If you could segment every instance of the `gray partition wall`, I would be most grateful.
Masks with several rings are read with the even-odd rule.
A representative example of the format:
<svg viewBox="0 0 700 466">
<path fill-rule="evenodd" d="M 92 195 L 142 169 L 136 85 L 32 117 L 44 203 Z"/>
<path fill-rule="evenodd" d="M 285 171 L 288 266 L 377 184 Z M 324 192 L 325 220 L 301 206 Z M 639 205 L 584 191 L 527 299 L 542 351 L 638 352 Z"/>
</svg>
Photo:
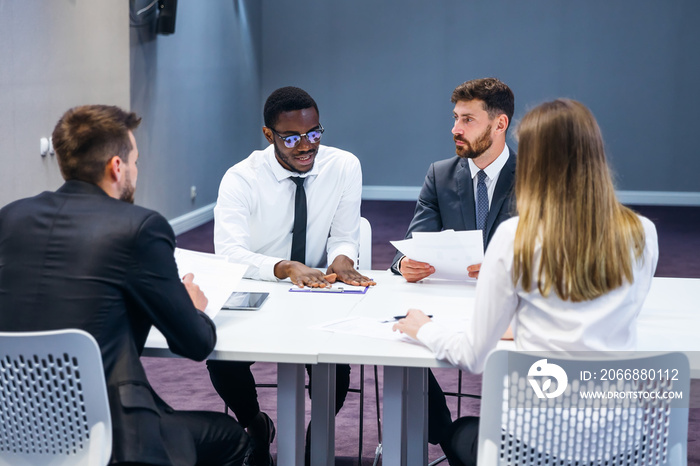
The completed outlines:
<svg viewBox="0 0 700 466">
<path fill-rule="evenodd" d="M 24 1 L 0 0 L 0 167 L 0 206 L 19 198 L 58 188 L 63 182 L 55 158 L 50 155 L 42 158 L 40 154 L 40 139 L 49 137 L 59 117 L 70 107 L 88 103 L 104 103 L 129 108 L 129 84 L 128 9 L 121 1 L 29 0 Z"/>
<path fill-rule="evenodd" d="M 644 202 L 700 203 L 700 156 L 694 130 L 700 126 L 700 52 L 700 2 L 693 0 L 583 0 L 438 0 L 371 0 L 337 1 L 299 0 L 293 2 L 263 1 L 262 94 L 282 85 L 295 84 L 308 89 L 320 103 L 325 142 L 354 151 L 363 163 L 365 194 L 380 185 L 392 188 L 381 192 L 401 197 L 401 187 L 421 185 L 429 162 L 455 155 L 450 132 L 452 121 L 451 91 L 464 80 L 495 75 L 510 85 L 516 94 L 516 120 L 535 104 L 561 96 L 580 100 L 591 108 L 601 125 L 618 182 L 618 188 Z"/>
</svg>

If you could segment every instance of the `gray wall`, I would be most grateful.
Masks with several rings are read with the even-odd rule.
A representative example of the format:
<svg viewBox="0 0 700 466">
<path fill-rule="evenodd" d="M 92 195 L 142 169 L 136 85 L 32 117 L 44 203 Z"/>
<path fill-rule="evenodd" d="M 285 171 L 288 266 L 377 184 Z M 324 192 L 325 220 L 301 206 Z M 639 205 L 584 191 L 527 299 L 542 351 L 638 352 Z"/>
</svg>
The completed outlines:
<svg viewBox="0 0 700 466">
<path fill-rule="evenodd" d="M 159 210 L 172 219 L 214 202 L 219 181 L 227 168 L 264 144 L 260 131 L 263 100 L 276 87 L 292 84 L 306 88 L 318 101 L 326 131 L 323 142 L 352 150 L 363 160 L 365 186 L 420 186 L 429 162 L 452 156 L 450 92 L 464 80 L 491 75 L 504 79 L 516 92 L 516 120 L 530 107 L 546 99 L 565 96 L 581 100 L 592 108 L 602 127 L 621 190 L 690 192 L 700 199 L 700 157 L 694 145 L 694 129 L 699 127 L 700 39 L 700 1 L 592 0 L 581 2 L 554 0 L 493 0 L 487 3 L 474 0 L 373 0 L 339 1 L 179 0 L 175 35 L 155 36 L 149 27 L 129 28 L 129 2 L 118 0 L 0 0 L 0 205 L 62 184 L 54 158 L 38 156 L 39 137 L 48 136 L 60 114 L 73 105 L 100 102 L 133 108 L 145 118 L 136 134 L 142 156 L 137 203 Z M 199 191 L 195 202 L 189 200 L 192 185 Z"/>
<path fill-rule="evenodd" d="M 94 103 L 113 104 L 132 109 L 142 115 L 143 122 L 135 134 L 141 155 L 136 202 L 159 211 L 172 219 L 215 201 L 219 182 L 226 169 L 261 144 L 260 75 L 260 2 L 252 0 L 180 0 L 178 4 L 176 32 L 171 36 L 154 35 L 154 21 L 138 16 L 139 23 L 130 18 L 129 4 L 139 9 L 152 1 L 93 0 L 89 1 L 67 0 L 0 0 L 0 164 L 0 205 L 49 189 L 54 190 L 63 183 L 54 157 L 39 156 L 39 138 L 49 136 L 61 114 L 74 105 Z M 190 197 L 190 186 L 196 186 L 198 195 L 193 202 Z"/>
<path fill-rule="evenodd" d="M 144 118 L 136 134 L 140 152 L 140 174 L 136 202 L 156 209 L 171 219 L 215 201 L 220 180 L 227 168 L 259 146 L 261 130 L 260 103 L 260 8 L 257 0 L 179 0 L 175 33 L 171 35 L 155 35 L 153 22 L 138 25 L 131 23 L 131 108 Z M 190 197 L 190 186 L 197 186 L 197 197 L 193 202 Z"/>
<path fill-rule="evenodd" d="M 0 0 L 0 168 L 0 206 L 19 198 L 33 195 L 48 189 L 54 190 L 63 183 L 54 157 L 41 158 L 39 151 L 40 137 L 49 137 L 59 117 L 69 108 L 79 104 L 100 103 L 129 107 L 129 57 L 128 12 L 126 2 L 106 0 L 79 1 L 71 0 L 27 0 L 23 1 Z"/>
<path fill-rule="evenodd" d="M 455 155 L 450 132 L 452 121 L 451 91 L 464 80 L 495 75 L 510 85 L 516 94 L 516 121 L 531 107 L 544 100 L 564 96 L 585 102 L 599 119 L 621 190 L 700 192 L 700 159 L 694 134 L 699 125 L 700 77 L 700 2 L 693 0 L 589 0 L 581 2 L 556 0 L 442 0 L 438 1 L 374 0 L 339 1 L 299 0 L 292 2 L 263 2 L 263 96 L 279 86 L 291 84 L 307 89 L 319 103 L 322 122 L 327 129 L 323 141 L 355 152 L 363 163 L 364 185 L 420 186 L 430 162 Z"/>
</svg>

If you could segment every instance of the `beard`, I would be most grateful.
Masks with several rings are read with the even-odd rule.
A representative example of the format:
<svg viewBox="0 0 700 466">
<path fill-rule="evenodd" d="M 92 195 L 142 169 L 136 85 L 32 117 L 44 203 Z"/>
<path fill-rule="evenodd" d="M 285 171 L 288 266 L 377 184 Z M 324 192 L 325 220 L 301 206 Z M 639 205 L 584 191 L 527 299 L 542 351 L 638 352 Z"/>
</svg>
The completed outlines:
<svg viewBox="0 0 700 466">
<path fill-rule="evenodd" d="M 288 155 L 281 151 L 276 141 L 273 142 L 274 147 L 274 151 L 277 158 L 281 163 L 284 168 L 290 171 L 301 174 L 305 173 L 309 171 L 313 168 L 313 164 L 307 167 L 303 170 L 301 170 L 294 165 L 295 161 L 294 154 Z M 296 153 L 299 155 L 304 154 L 308 154 L 314 157 L 317 155 L 318 149 L 312 149 L 312 150 Z"/>
<path fill-rule="evenodd" d="M 463 139 L 455 135 L 454 138 L 455 141 L 461 141 L 465 143 L 465 146 L 456 146 L 456 153 L 460 158 L 475 159 L 481 155 L 492 146 L 493 142 L 492 138 L 490 137 L 491 125 L 489 125 L 481 135 L 476 138 L 474 142 Z"/>
<path fill-rule="evenodd" d="M 132 204 L 134 204 L 135 190 L 135 186 L 132 184 L 129 171 L 126 171 L 125 176 L 125 184 L 119 196 L 119 200 Z"/>
</svg>

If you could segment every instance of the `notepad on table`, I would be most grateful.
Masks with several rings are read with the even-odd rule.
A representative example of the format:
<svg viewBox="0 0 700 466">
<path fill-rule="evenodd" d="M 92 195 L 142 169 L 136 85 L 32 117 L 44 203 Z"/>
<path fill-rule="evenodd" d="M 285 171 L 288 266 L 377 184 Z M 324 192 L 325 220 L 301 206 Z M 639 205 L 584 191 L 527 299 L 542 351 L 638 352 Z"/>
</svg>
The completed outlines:
<svg viewBox="0 0 700 466">
<path fill-rule="evenodd" d="M 329 293 L 365 294 L 369 286 L 355 286 L 346 284 L 341 282 L 338 282 L 331 285 L 331 287 L 317 287 L 319 288 L 308 287 L 300 288 L 295 286 L 295 287 L 290 288 L 289 292 L 306 292 Z"/>
</svg>

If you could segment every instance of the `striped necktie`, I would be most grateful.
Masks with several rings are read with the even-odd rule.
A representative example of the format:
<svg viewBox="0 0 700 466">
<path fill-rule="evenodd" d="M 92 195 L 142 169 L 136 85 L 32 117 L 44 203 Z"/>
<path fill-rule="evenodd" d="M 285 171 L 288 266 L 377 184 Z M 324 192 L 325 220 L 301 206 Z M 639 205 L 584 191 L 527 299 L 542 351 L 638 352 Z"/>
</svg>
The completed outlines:
<svg viewBox="0 0 700 466">
<path fill-rule="evenodd" d="M 481 169 L 477 174 L 478 181 L 477 182 L 476 218 L 476 228 L 482 230 L 484 242 L 484 248 L 486 244 L 486 222 L 489 211 L 488 191 L 485 183 L 486 173 Z"/>
</svg>

